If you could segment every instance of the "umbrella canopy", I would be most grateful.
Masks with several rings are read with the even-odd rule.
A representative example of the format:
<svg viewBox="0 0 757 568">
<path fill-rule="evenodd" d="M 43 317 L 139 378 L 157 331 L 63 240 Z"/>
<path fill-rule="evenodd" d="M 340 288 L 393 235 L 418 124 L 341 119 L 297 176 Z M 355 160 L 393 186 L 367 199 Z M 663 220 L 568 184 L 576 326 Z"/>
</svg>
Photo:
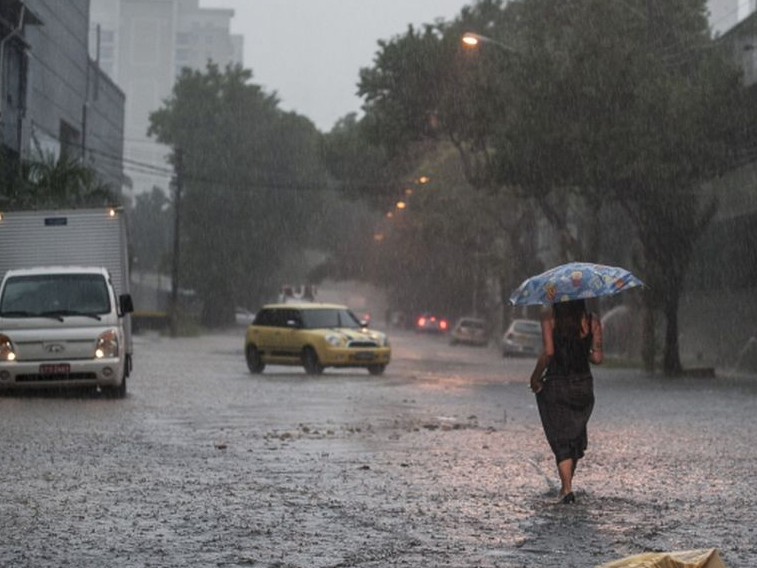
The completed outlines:
<svg viewBox="0 0 757 568">
<path fill-rule="evenodd" d="M 623 268 L 591 263 L 573 262 L 555 267 L 543 273 L 526 279 L 510 296 L 510 304 L 517 305 L 550 304 L 560 302 L 611 295 L 634 287 L 643 286 L 643 282 Z"/>
</svg>

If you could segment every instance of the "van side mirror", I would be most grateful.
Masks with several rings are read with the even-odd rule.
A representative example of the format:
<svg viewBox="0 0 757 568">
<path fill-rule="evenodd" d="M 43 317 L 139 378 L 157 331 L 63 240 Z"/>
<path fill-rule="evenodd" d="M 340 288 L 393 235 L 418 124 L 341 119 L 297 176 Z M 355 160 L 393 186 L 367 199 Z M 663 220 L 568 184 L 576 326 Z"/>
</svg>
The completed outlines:
<svg viewBox="0 0 757 568">
<path fill-rule="evenodd" d="M 130 294 L 123 294 L 119 296 L 119 301 L 120 315 L 125 315 L 134 311 L 133 303 L 132 298 Z"/>
</svg>

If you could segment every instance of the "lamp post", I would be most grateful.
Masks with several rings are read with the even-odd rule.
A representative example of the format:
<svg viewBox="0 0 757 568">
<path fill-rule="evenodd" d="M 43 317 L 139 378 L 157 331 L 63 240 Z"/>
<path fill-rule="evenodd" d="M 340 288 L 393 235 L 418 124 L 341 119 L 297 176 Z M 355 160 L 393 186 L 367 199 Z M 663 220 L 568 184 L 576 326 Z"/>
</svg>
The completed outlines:
<svg viewBox="0 0 757 568">
<path fill-rule="evenodd" d="M 492 38 L 472 32 L 466 32 L 461 39 L 464 48 L 473 49 L 478 48 L 481 43 L 490 43 L 495 45 L 502 49 L 512 52 L 517 52 L 517 50 L 512 47 Z"/>
</svg>

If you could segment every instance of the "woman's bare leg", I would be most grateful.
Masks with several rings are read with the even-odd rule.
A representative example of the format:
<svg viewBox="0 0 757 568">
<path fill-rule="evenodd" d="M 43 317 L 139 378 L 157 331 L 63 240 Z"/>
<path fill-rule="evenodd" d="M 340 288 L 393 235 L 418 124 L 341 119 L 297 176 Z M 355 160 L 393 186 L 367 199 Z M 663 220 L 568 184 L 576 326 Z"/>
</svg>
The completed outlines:
<svg viewBox="0 0 757 568">
<path fill-rule="evenodd" d="M 575 461 L 570 458 L 561 461 L 557 464 L 559 476 L 561 481 L 560 498 L 572 492 L 572 483 L 573 473 L 575 466 Z"/>
</svg>

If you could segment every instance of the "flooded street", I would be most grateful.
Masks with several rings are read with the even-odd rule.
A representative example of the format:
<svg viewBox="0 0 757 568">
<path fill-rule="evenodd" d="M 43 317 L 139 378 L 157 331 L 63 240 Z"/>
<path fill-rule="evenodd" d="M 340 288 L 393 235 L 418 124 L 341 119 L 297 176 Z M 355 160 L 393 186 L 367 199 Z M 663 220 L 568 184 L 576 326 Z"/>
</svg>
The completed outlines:
<svg viewBox="0 0 757 568">
<path fill-rule="evenodd" d="M 667 379 L 606 367 L 595 368 L 596 407 L 589 425 L 589 449 L 576 474 L 577 502 L 574 506 L 555 505 L 557 475 L 527 383 L 533 359 L 502 359 L 497 348 L 450 347 L 444 339 L 398 332 L 391 335 L 394 359 L 383 378 L 362 371 L 327 371 L 313 378 L 298 368 L 268 367 L 263 375 L 249 375 L 242 354 L 243 333 L 238 329 L 221 334 L 178 339 L 139 335 L 135 340 L 135 366 L 126 400 L 48 394 L 0 397 L 0 494 L 0 566 L 142 566 L 367 567 L 408 566 L 589 567 L 636 552 L 717 546 L 728 568 L 757 566 L 757 501 L 755 494 L 757 379 L 746 377 Z"/>
</svg>

